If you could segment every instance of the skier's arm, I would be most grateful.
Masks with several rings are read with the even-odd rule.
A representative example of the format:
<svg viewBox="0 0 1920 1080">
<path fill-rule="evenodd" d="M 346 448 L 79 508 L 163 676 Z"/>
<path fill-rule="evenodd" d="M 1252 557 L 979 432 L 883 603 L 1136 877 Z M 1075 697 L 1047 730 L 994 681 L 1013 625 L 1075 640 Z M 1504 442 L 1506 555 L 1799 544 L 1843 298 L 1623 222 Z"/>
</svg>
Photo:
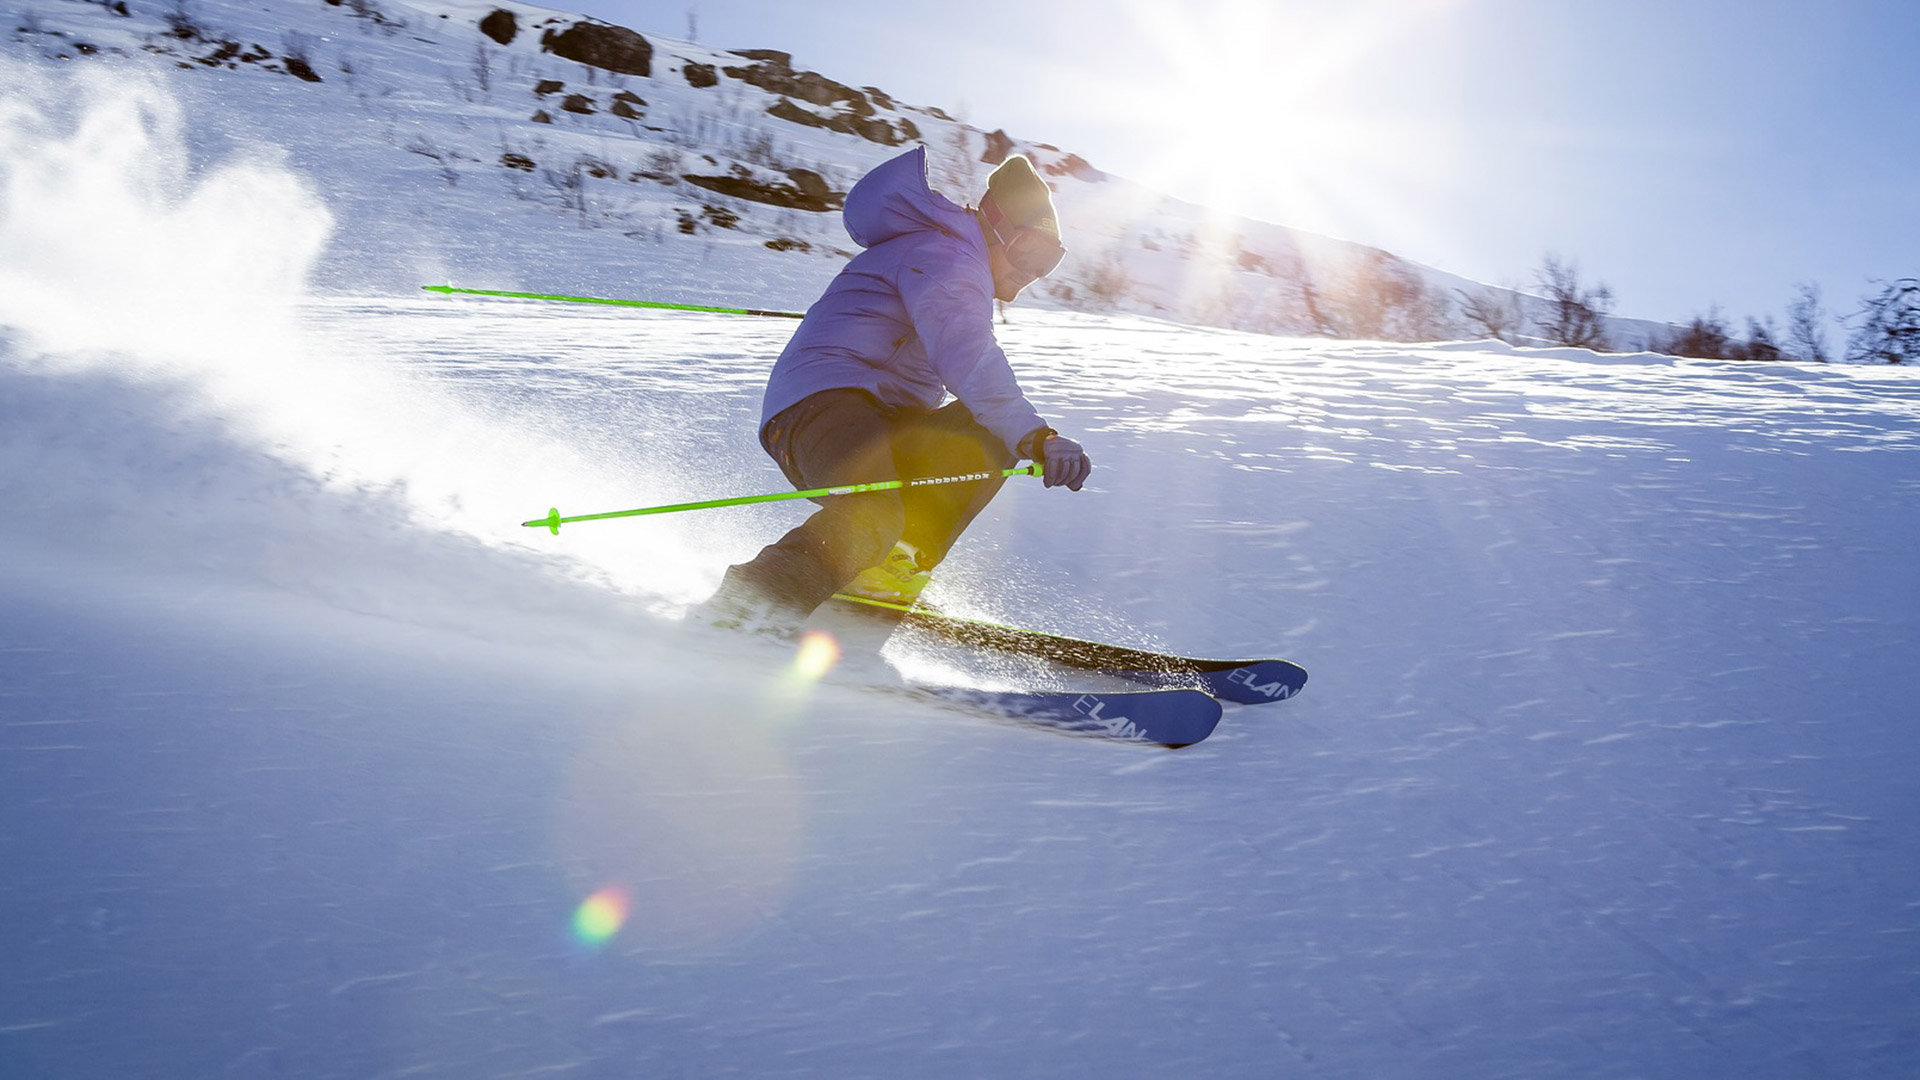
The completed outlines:
<svg viewBox="0 0 1920 1080">
<path fill-rule="evenodd" d="M 1022 445 L 1028 435 L 1047 425 L 1024 396 L 1009 362 L 992 334 L 992 299 L 989 290 L 961 275 L 907 266 L 900 271 L 899 293 L 931 365 L 947 387 L 972 412 L 978 422 L 1001 439 L 1011 452 L 1024 456 Z"/>
</svg>

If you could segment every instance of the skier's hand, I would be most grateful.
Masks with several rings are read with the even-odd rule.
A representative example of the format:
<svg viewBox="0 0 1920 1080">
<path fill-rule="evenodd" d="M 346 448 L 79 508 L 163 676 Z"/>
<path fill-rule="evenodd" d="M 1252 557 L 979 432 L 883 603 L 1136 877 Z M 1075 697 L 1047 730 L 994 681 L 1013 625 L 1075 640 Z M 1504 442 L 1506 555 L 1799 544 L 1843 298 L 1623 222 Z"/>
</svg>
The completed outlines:
<svg viewBox="0 0 1920 1080">
<path fill-rule="evenodd" d="M 1078 442 L 1049 432 L 1035 449 L 1034 458 L 1043 465 L 1043 481 L 1045 487 L 1065 486 L 1072 491 L 1079 491 L 1092 470 L 1092 463 Z"/>
</svg>

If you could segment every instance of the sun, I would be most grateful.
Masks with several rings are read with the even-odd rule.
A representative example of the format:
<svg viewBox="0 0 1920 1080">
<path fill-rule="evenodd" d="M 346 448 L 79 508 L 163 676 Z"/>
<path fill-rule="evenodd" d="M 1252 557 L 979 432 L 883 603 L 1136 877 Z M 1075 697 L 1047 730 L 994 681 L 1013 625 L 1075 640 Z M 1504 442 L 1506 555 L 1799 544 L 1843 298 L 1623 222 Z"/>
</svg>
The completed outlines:
<svg viewBox="0 0 1920 1080">
<path fill-rule="evenodd" d="M 1393 86 L 1396 74 L 1381 58 L 1417 39 L 1421 27 L 1459 7 L 1465 0 L 1381 0 L 1333 5 L 1264 0 L 1226 0 L 1188 5 L 1152 0 L 1128 0 L 1118 14 L 1132 22 L 1145 49 L 1123 80 L 1109 80 L 1089 97 L 1139 127 L 1138 145 L 1151 148 L 1127 174 L 1147 186 L 1223 212 L 1328 232 L 1329 224 L 1367 219 L 1379 227 L 1331 231 L 1379 236 L 1420 227 L 1419 208 L 1403 206 L 1406 175 L 1446 168 L 1452 152 L 1447 132 L 1413 119 L 1425 113 L 1416 107 L 1400 111 L 1381 105 L 1398 99 L 1417 103 L 1422 86 Z"/>
</svg>

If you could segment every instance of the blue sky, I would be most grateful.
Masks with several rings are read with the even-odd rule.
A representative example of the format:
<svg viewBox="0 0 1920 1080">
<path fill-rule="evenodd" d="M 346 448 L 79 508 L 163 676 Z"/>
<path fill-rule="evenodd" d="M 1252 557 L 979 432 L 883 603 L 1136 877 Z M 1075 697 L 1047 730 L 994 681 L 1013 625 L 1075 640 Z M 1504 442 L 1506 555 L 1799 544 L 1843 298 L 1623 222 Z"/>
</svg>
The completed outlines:
<svg viewBox="0 0 1920 1080">
<path fill-rule="evenodd" d="M 630 26 L 725 48 L 777 48 L 793 53 L 797 65 L 855 85 L 875 85 L 906 101 L 963 111 L 971 123 L 1075 151 L 1098 166 L 1222 209 L 1356 240 L 1487 282 L 1525 282 L 1548 250 L 1577 262 L 1586 276 L 1613 286 L 1620 314 L 1680 321 L 1717 303 L 1729 318 L 1782 313 L 1799 280 L 1818 281 L 1835 313 L 1853 310 L 1869 279 L 1920 275 L 1920 126 L 1912 99 L 1920 81 L 1920 2 L 1413 0 L 1350 2 L 972 0 L 965 4 L 724 0 L 576 0 L 556 4 Z"/>
</svg>

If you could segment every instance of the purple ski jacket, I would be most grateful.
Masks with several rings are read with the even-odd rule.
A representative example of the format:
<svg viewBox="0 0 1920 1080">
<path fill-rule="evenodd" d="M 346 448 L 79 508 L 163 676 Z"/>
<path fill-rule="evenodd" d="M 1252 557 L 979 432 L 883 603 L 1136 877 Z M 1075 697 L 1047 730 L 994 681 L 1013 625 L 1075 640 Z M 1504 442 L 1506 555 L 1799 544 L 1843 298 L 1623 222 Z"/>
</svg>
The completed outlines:
<svg viewBox="0 0 1920 1080">
<path fill-rule="evenodd" d="M 1020 439 L 1046 425 L 1024 396 L 992 329 L 993 287 L 986 246 L 973 213 L 929 189 L 924 146 L 880 164 L 853 186 L 846 199 L 843 217 L 849 236 L 865 250 L 851 259 L 810 309 L 773 367 L 763 402 L 762 426 L 804 398 L 824 390 L 852 388 L 867 391 L 886 406 L 931 410 L 950 392 L 971 410 L 977 420 L 1016 453 Z"/>
</svg>

